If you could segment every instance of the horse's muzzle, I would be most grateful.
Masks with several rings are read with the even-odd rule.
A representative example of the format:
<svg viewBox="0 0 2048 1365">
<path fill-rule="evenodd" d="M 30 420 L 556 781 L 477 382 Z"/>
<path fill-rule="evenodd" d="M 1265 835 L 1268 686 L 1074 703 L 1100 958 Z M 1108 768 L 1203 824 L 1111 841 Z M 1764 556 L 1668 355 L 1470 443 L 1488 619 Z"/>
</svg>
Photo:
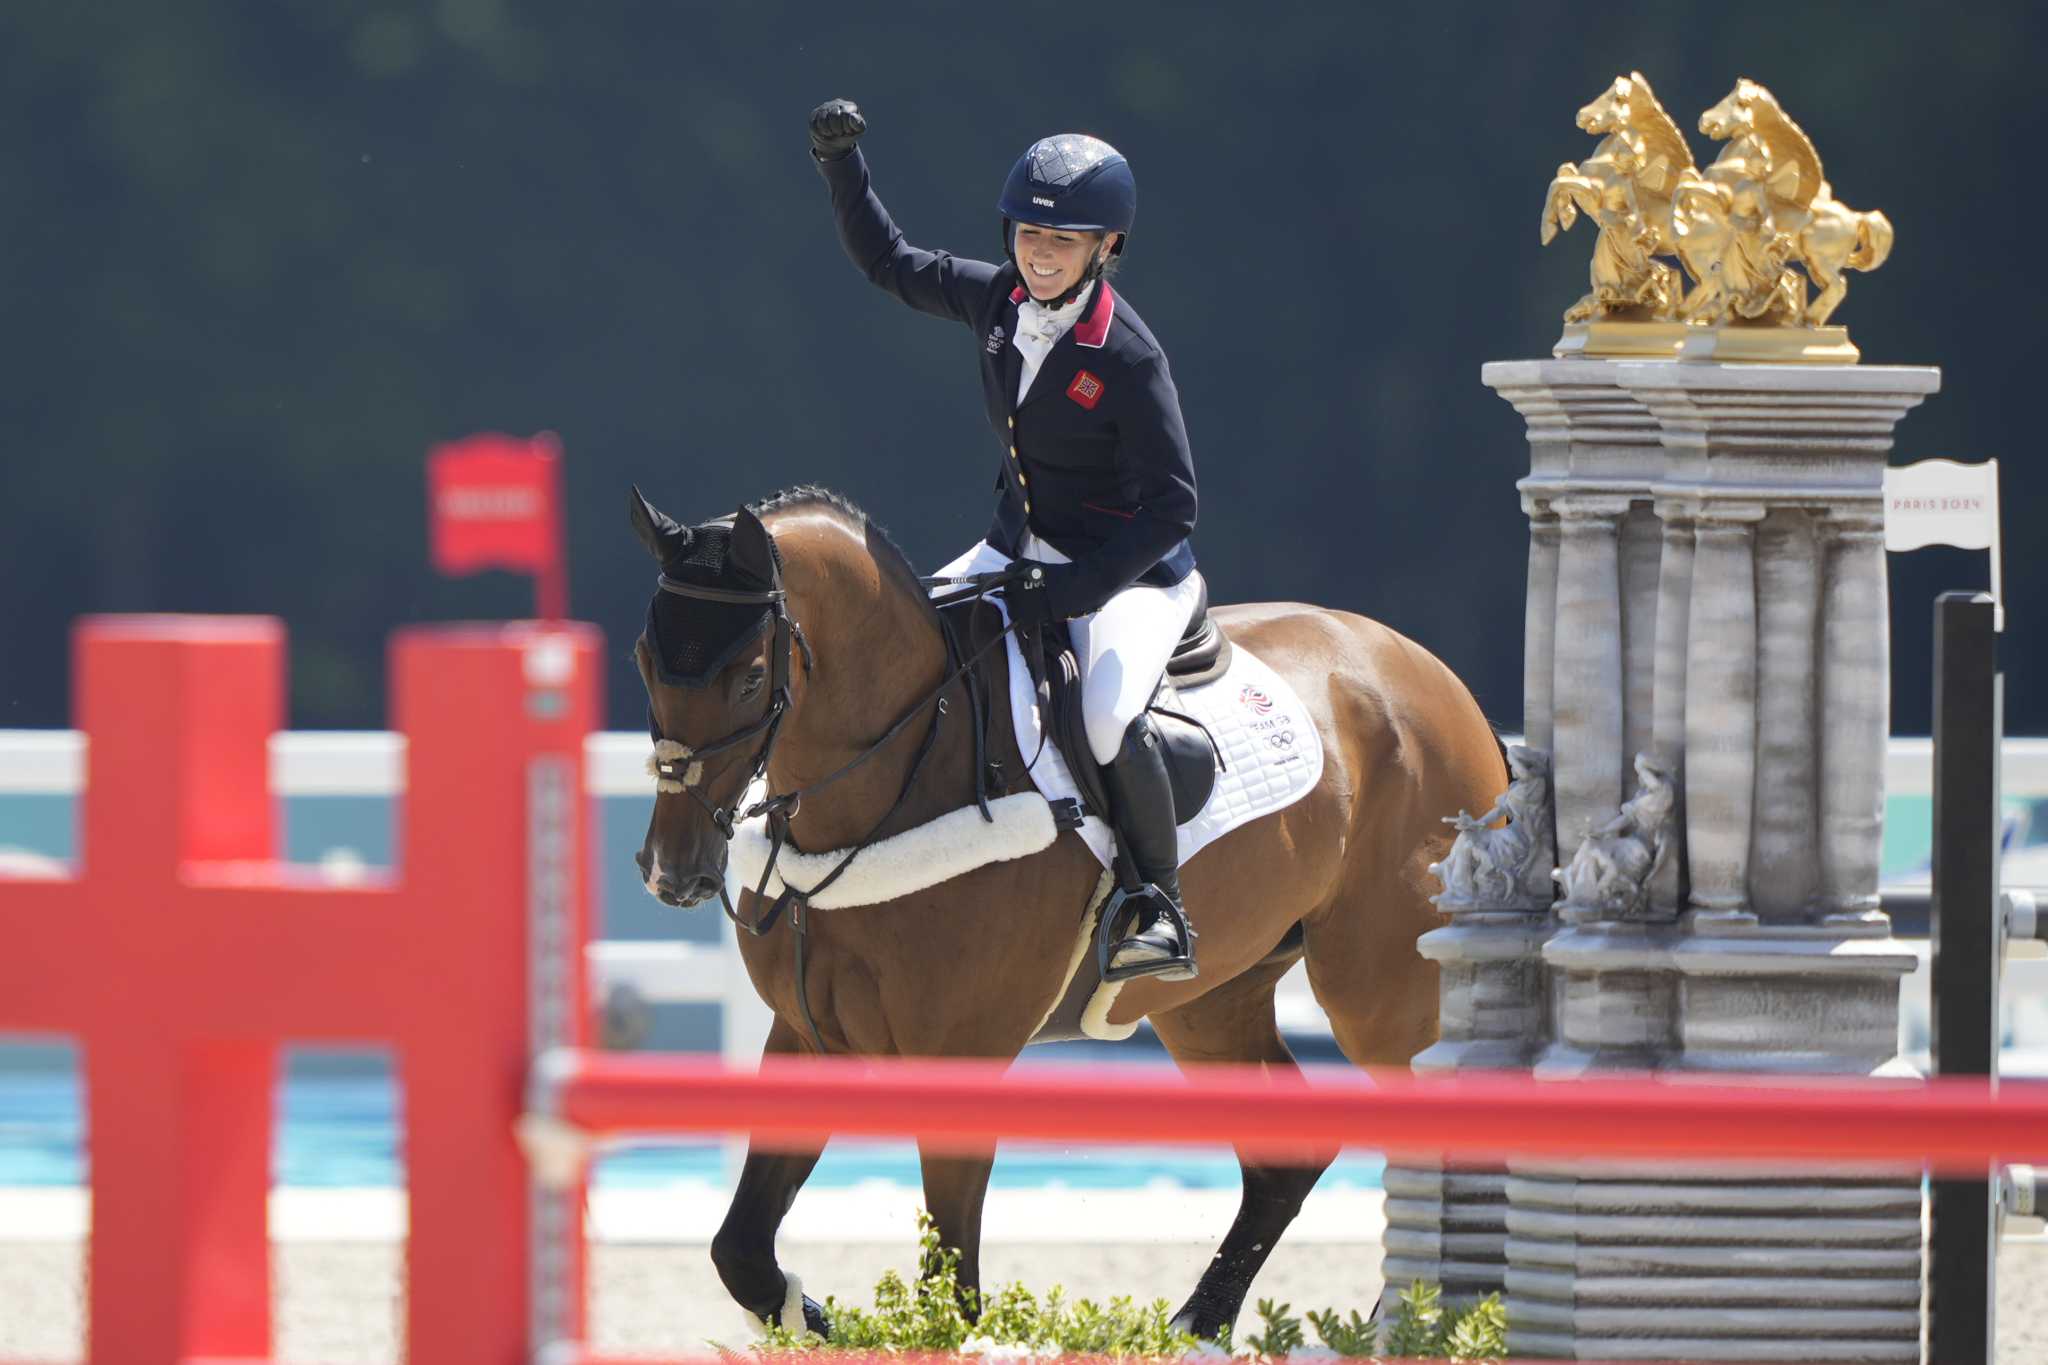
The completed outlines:
<svg viewBox="0 0 2048 1365">
<path fill-rule="evenodd" d="M 707 872 L 689 873 L 679 876 L 665 869 L 656 872 L 652 859 L 644 849 L 634 857 L 642 874 L 643 884 L 649 893 L 664 904 L 678 908 L 691 908 L 718 894 L 721 883 L 717 875 Z"/>
<path fill-rule="evenodd" d="M 720 880 L 712 875 L 700 873 L 684 881 L 676 891 L 676 898 L 672 899 L 665 894 L 661 897 L 670 904 L 685 908 L 693 907 L 716 896 L 720 887 Z M 664 882 L 671 888 L 676 888 L 676 883 L 671 879 L 663 878 Z"/>
</svg>

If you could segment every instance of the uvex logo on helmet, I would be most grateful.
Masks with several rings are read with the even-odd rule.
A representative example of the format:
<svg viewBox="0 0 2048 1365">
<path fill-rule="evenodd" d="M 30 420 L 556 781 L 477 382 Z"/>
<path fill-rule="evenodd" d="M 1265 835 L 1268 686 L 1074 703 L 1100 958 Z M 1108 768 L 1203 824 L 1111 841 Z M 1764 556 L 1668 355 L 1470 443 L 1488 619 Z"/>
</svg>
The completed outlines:
<svg viewBox="0 0 2048 1365">
<path fill-rule="evenodd" d="M 1033 196 L 1031 202 L 1036 205 L 1050 208 L 1056 206 L 1056 201 L 1050 198 L 1037 196 Z"/>
</svg>

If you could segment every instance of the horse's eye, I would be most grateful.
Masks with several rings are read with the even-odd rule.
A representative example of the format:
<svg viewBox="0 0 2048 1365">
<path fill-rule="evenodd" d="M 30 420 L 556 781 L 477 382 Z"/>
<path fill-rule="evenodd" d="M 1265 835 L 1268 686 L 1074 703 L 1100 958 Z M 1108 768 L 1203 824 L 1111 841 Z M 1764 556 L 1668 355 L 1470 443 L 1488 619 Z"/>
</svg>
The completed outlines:
<svg viewBox="0 0 2048 1365">
<path fill-rule="evenodd" d="M 747 677 L 742 684 L 739 693 L 739 698 L 743 700 L 750 698 L 759 691 L 765 679 L 765 671 L 756 667 Z"/>
</svg>

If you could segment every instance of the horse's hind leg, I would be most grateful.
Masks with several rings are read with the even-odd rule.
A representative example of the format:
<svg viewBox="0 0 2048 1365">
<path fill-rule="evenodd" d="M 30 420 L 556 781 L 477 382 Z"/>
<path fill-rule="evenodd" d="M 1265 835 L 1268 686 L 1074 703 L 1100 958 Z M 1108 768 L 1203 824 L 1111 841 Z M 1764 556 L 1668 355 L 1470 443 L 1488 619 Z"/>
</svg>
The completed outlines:
<svg viewBox="0 0 2048 1365">
<path fill-rule="evenodd" d="M 1435 964 L 1422 956 L 1416 945 L 1418 937 L 1444 922 L 1427 897 L 1428 864 L 1444 855 L 1443 841 L 1429 842 L 1411 852 L 1407 866 L 1357 878 L 1332 907 L 1305 923 L 1307 974 L 1313 994 L 1328 1016 L 1334 1041 L 1353 1065 L 1406 1067 L 1414 1055 L 1437 1040 L 1439 1033 L 1439 972 Z M 1467 809 L 1482 808 L 1466 796 Z"/>
<path fill-rule="evenodd" d="M 1822 291 L 1807 308 L 1804 320 L 1807 325 L 1816 326 L 1824 325 L 1846 295 L 1847 285 L 1845 276 L 1838 271 L 1830 272 L 1831 262 L 1818 262 L 1807 258 L 1806 264 L 1815 281 L 1822 285 Z"/>
<path fill-rule="evenodd" d="M 801 1293 L 800 1280 L 781 1271 L 775 1257 L 774 1238 L 795 1197 L 819 1159 L 822 1151 L 763 1151 L 750 1143 L 733 1201 L 711 1247 L 712 1260 L 725 1287 L 746 1311 L 765 1322 L 778 1323 L 792 1330 L 805 1328 L 825 1336 L 829 1328 L 820 1305 Z M 792 1054 L 801 1050 L 795 1031 L 776 1018 L 764 1049 L 767 1054 Z"/>
<path fill-rule="evenodd" d="M 1200 1338 L 1212 1339 L 1237 1319 L 1252 1282 L 1315 1183 L 1335 1155 L 1333 1150 L 1299 1165 L 1267 1164 L 1239 1155 L 1244 1189 L 1238 1215 L 1190 1297 L 1173 1318 L 1173 1325 Z M 1204 1062 L 1258 1063 L 1276 1073 L 1276 1079 L 1299 1079 L 1299 1068 L 1278 1032 L 1274 1012 L 1274 985 L 1290 963 L 1257 966 L 1177 1010 L 1151 1018 L 1156 1032 L 1176 1061 L 1184 1066 Z"/>
</svg>

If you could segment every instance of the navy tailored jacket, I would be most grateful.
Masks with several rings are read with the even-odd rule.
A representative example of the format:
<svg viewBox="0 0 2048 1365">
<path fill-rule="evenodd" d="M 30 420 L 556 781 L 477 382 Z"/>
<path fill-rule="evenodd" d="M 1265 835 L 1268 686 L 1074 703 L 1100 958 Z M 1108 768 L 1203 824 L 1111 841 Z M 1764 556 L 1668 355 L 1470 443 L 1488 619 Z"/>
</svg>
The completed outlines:
<svg viewBox="0 0 2048 1365">
<path fill-rule="evenodd" d="M 979 343 L 980 371 L 988 416 L 1003 450 L 994 520 L 985 539 L 1015 558 L 1027 529 L 1074 561 L 1074 568 L 1049 585 L 1050 604 L 1062 617 L 1091 613 L 1134 581 L 1171 587 L 1196 565 L 1189 539 L 1198 511 L 1195 479 L 1178 398 L 1163 351 L 1143 321 L 1104 279 L 1098 282 L 1085 315 L 1050 349 L 1021 405 L 1015 401 L 1023 362 L 1013 342 L 1019 305 L 1027 296 L 1014 265 L 971 260 L 909 246 L 873 192 L 863 156 L 857 148 L 838 160 L 816 163 L 830 190 L 841 243 L 866 278 L 914 309 L 966 325 Z"/>
</svg>

